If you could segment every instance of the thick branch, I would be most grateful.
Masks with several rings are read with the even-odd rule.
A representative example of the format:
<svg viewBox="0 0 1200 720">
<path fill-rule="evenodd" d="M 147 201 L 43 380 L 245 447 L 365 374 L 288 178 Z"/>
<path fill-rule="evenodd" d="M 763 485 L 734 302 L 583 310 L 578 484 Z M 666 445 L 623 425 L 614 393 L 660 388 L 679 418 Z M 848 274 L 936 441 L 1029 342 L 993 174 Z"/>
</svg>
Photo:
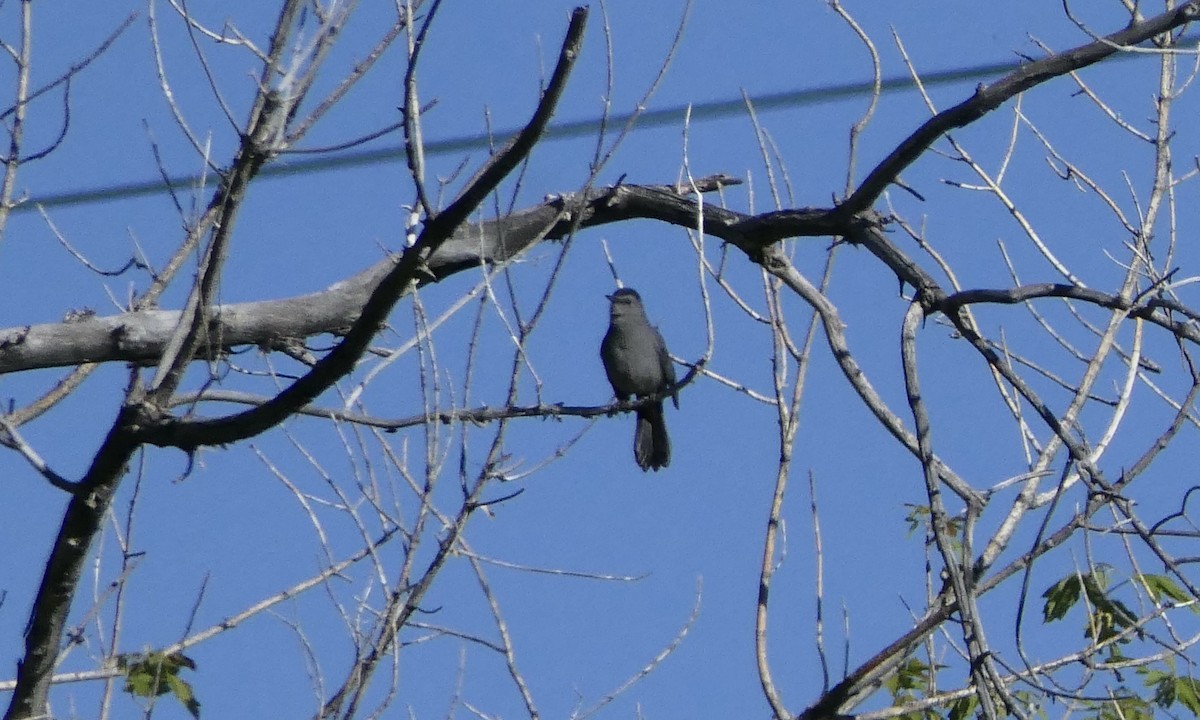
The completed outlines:
<svg viewBox="0 0 1200 720">
<path fill-rule="evenodd" d="M 44 715 L 60 642 L 70 607 L 92 539 L 99 530 L 100 523 L 117 487 L 115 479 L 124 475 L 128 462 L 137 446 L 127 428 L 136 423 L 137 409 L 127 404 L 122 410 L 87 473 L 72 496 L 36 595 L 25 637 L 25 655 L 18 663 L 16 685 L 5 719 L 40 717 Z"/>
<path fill-rule="evenodd" d="M 687 194 L 674 186 L 622 186 L 564 195 L 501 219 L 465 225 L 444 242 L 427 262 L 427 283 L 476 267 L 508 262 L 542 240 L 560 240 L 575 229 L 635 219 L 653 219 L 695 229 L 698 206 Z M 1127 306 L 1114 294 L 1063 284 L 1037 284 L 1005 289 L 973 289 L 946 296 L 934 280 L 879 230 L 880 218 L 864 217 L 837 226 L 831 209 L 804 209 L 751 216 L 705 204 L 705 231 L 736 246 L 760 261 L 763 247 L 783 238 L 841 234 L 881 259 L 904 284 L 917 288 L 929 310 L 952 315 L 960 306 L 981 303 L 1011 304 L 1041 298 L 1069 298 L 1111 308 Z M 0 330 L 0 374 L 94 362 L 155 363 L 178 322 L 178 312 L 156 310 Z M 360 317 L 362 309 L 384 276 L 396 267 L 397 258 L 389 257 L 326 290 L 293 298 L 223 305 L 210 313 L 206 351 L 252 345 L 268 347 L 285 340 L 327 334 L 343 335 Z M 1143 306 L 1129 307 L 1130 315 L 1148 320 L 1187 340 L 1200 343 L 1200 332 L 1185 320 L 1200 318 L 1200 312 L 1164 298 L 1148 298 Z M 702 192 L 741 182 L 718 174 L 698 183 Z"/>
<path fill-rule="evenodd" d="M 427 259 L 425 281 L 438 280 L 475 267 L 507 262 L 542 240 L 565 238 L 574 228 L 605 224 L 637 217 L 659 217 L 687 224 L 695 222 L 680 208 L 695 207 L 670 186 L 624 187 L 560 196 L 502 219 L 461 226 Z M 0 374 L 94 362 L 157 362 L 179 321 L 179 311 L 153 310 L 0 330 Z M 343 335 L 360 317 L 363 308 L 384 277 L 395 268 L 399 258 L 390 257 L 322 291 L 285 299 L 222 305 L 209 312 L 205 351 L 251 345 L 266 347 L 283 340 L 327 334 Z M 698 183 L 704 192 L 741 182 L 724 176 L 714 176 Z M 713 209 L 736 219 L 744 216 Z"/>
</svg>

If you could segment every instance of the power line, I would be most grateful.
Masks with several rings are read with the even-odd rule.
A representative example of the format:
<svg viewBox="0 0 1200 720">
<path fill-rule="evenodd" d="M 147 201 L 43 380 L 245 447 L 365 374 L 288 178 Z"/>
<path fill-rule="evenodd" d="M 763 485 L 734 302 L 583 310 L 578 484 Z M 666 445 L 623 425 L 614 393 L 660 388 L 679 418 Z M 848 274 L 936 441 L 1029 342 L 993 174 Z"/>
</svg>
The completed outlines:
<svg viewBox="0 0 1200 720">
<path fill-rule="evenodd" d="M 202 180 L 200 175 L 175 176 L 165 183 L 161 178 L 107 186 L 65 191 L 32 198 L 13 209 L 14 213 L 30 210 L 40 205 L 47 208 L 74 206 L 162 192 L 167 185 L 176 190 L 193 189 L 203 183 L 210 186 L 216 179 L 210 174 Z M 280 177 L 350 167 L 400 161 L 405 154 L 402 144 L 377 149 L 350 151 L 303 160 L 278 161 L 261 170 L 260 178 Z M 834 101 L 868 94 L 873 90 L 872 82 L 855 82 L 802 90 L 773 93 L 750 98 L 758 112 L 764 112 Z M 926 87 L 959 83 L 1010 72 L 1018 67 L 1018 62 L 988 64 L 930 73 L 921 77 L 921 83 Z M 493 135 L 479 134 L 429 142 L 425 146 L 425 155 L 441 155 L 486 149 L 497 140 L 502 143 L 517 133 L 518 128 Z M 691 121 L 695 123 L 713 120 L 745 112 L 745 102 L 740 98 L 691 105 Z M 592 119 L 553 124 L 547 131 L 542 140 L 558 140 L 593 135 L 599 131 L 601 121 Z M 687 108 L 677 107 L 645 111 L 638 117 L 637 128 L 682 124 Z M 913 89 L 917 85 L 909 75 L 896 75 L 882 80 L 881 91 L 887 93 Z M 623 126 L 633 114 L 625 114 L 609 118 L 609 126 Z M 1132 58 L 1135 54 L 1119 54 L 1116 59 Z M 1189 36 L 1180 40 L 1181 45 L 1196 39 Z"/>
</svg>

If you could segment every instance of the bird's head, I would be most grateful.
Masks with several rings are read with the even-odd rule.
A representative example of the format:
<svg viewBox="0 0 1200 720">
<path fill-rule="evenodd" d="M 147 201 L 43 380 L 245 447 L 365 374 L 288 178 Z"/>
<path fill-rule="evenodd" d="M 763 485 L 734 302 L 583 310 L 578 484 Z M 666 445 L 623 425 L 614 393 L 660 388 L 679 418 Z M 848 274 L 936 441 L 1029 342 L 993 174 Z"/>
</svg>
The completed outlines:
<svg viewBox="0 0 1200 720">
<path fill-rule="evenodd" d="M 620 288 L 610 295 L 605 296 L 610 300 L 610 316 L 614 319 L 624 316 L 644 313 L 640 296 L 636 291 L 630 288 Z"/>
</svg>

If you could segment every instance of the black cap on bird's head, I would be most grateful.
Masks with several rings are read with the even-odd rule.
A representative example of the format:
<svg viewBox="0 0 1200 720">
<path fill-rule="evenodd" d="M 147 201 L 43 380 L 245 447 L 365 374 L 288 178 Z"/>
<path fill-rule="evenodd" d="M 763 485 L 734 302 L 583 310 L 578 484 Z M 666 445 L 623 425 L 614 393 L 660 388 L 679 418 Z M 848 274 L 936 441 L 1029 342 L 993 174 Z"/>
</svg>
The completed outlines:
<svg viewBox="0 0 1200 720">
<path fill-rule="evenodd" d="M 616 302 L 620 299 L 629 298 L 636 299 L 639 303 L 641 300 L 639 293 L 631 288 L 623 287 L 611 294 L 606 296 L 611 302 Z"/>
<path fill-rule="evenodd" d="M 610 315 L 614 318 L 633 313 L 638 313 L 643 312 L 641 299 L 639 294 L 634 290 L 630 288 L 620 288 L 610 295 L 605 296 L 610 300 Z"/>
</svg>

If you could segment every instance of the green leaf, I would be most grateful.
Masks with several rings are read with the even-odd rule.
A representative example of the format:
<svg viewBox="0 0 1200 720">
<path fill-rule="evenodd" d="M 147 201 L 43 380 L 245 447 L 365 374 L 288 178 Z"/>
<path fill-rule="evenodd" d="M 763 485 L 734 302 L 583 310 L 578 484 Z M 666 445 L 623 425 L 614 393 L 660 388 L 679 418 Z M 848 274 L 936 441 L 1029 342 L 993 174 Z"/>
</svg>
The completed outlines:
<svg viewBox="0 0 1200 720">
<path fill-rule="evenodd" d="M 910 658 L 901 664 L 893 675 L 886 680 L 885 685 L 895 699 L 903 691 L 927 687 L 929 678 L 929 667 L 924 663 L 914 658 Z"/>
<path fill-rule="evenodd" d="M 1079 576 L 1082 583 L 1082 588 L 1092 606 L 1091 614 L 1083 635 L 1102 642 L 1117 636 L 1123 630 L 1136 627 L 1137 618 L 1124 603 L 1109 596 L 1106 591 L 1108 583 L 1108 570 L 1098 565 L 1096 573 L 1083 574 Z"/>
<path fill-rule="evenodd" d="M 1043 697 L 1026 690 L 1017 690 L 1012 693 L 1014 699 L 1023 704 L 1027 717 L 1034 718 L 1039 718 L 1042 720 L 1049 720 L 1049 717 L 1043 705 Z"/>
<path fill-rule="evenodd" d="M 951 704 L 948 716 L 948 720 L 965 720 L 971 716 L 975 709 L 978 703 L 978 698 L 975 694 L 971 694 L 958 699 Z"/>
<path fill-rule="evenodd" d="M 1100 576 L 1089 574 L 1082 575 L 1084 589 L 1090 601 L 1098 612 L 1106 613 L 1112 616 L 1112 623 L 1123 628 L 1130 627 L 1136 623 L 1136 617 L 1123 603 L 1108 596 L 1104 588 L 1107 584 Z"/>
<path fill-rule="evenodd" d="M 905 518 L 908 524 L 908 533 L 910 538 L 919 529 L 925 526 L 931 513 L 928 506 L 922 505 L 906 504 L 911 510 Z"/>
<path fill-rule="evenodd" d="M 1078 601 L 1080 597 L 1081 585 L 1079 574 L 1072 574 L 1056 583 L 1044 592 L 1042 596 L 1046 601 L 1043 610 L 1044 621 L 1048 623 L 1054 621 L 1062 619 L 1066 614 Z"/>
<path fill-rule="evenodd" d="M 1193 600 L 1192 596 L 1177 585 L 1174 580 L 1164 575 L 1150 574 L 1140 574 L 1135 577 L 1143 586 L 1149 594 L 1154 602 L 1163 604 L 1164 600 L 1169 600 L 1180 603 L 1185 603 Z M 1193 603 L 1189 608 L 1194 612 L 1200 612 L 1200 607 Z"/>
<path fill-rule="evenodd" d="M 1125 694 L 1124 689 L 1118 689 L 1123 694 L 1116 699 L 1098 704 L 1098 711 L 1095 717 L 1101 720 L 1153 720 L 1153 710 L 1150 704 L 1142 698 L 1133 695 Z"/>
<path fill-rule="evenodd" d="M 167 683 L 170 687 L 171 691 L 176 697 L 188 710 L 192 716 L 198 720 L 199 716 L 200 703 L 195 698 L 191 685 L 176 675 L 169 675 L 166 679 Z"/>
<path fill-rule="evenodd" d="M 1175 695 L 1175 699 L 1186 708 L 1194 716 L 1200 716 L 1200 682 L 1194 679 L 1185 677 L 1174 677 Z"/>
<path fill-rule="evenodd" d="M 1149 670 L 1144 673 L 1145 678 L 1144 685 L 1154 688 L 1154 702 L 1163 709 L 1169 708 L 1175 701 L 1175 676 L 1159 670 Z"/>
<path fill-rule="evenodd" d="M 1116 665 L 1124 662 L 1129 659 L 1121 650 L 1120 644 L 1113 643 L 1106 646 L 1106 653 L 1105 662 Z M 1121 643 L 1127 643 L 1129 640 L 1122 640 Z"/>
<path fill-rule="evenodd" d="M 125 692 L 135 696 L 146 697 L 154 697 L 166 691 L 159 682 L 159 678 L 152 673 L 144 672 L 136 668 L 127 675 L 124 687 Z"/>
</svg>

